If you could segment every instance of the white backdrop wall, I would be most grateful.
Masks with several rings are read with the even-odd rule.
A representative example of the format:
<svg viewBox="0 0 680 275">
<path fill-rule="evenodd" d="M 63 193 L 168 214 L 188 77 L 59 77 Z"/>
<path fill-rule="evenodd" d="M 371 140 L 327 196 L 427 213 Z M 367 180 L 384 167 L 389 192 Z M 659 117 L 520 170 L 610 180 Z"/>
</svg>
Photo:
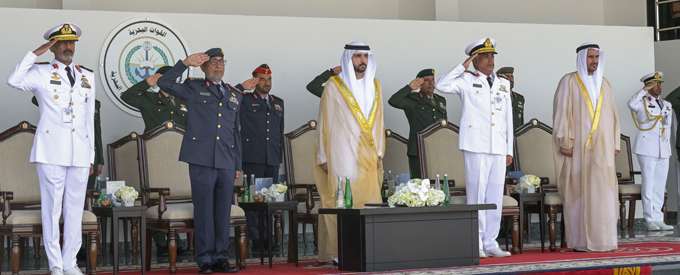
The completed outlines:
<svg viewBox="0 0 680 275">
<path fill-rule="evenodd" d="M 236 84 L 250 77 L 253 69 L 261 63 L 268 63 L 274 72 L 272 93 L 285 99 L 287 132 L 317 117 L 318 99 L 304 89 L 306 84 L 322 71 L 338 65 L 345 43 L 358 40 L 370 45 L 377 61 L 377 78 L 381 80 L 384 96 L 386 127 L 407 136 L 408 126 L 403 112 L 387 105 L 388 97 L 411 81 L 420 69 L 435 68 L 437 78 L 465 59 L 464 49 L 470 42 L 480 38 L 491 37 L 498 41 L 496 67 L 515 66 L 516 90 L 526 97 L 525 119 L 535 118 L 552 125 L 552 100 L 558 81 L 564 74 L 575 71 L 575 48 L 584 42 L 598 43 L 606 53 L 605 75 L 613 86 L 623 133 L 633 137 L 636 131 L 625 102 L 640 86 L 639 77 L 654 70 L 654 54 L 653 33 L 650 28 L 642 27 L 447 22 L 398 20 L 306 18 L 218 15 L 53 10 L 0 8 L 0 24 L 11 37 L 2 43 L 0 75 L 4 81 L 27 51 L 35 49 L 44 42 L 42 35 L 47 29 L 63 21 L 71 21 L 83 27 L 84 34 L 76 46 L 75 62 L 97 70 L 97 63 L 104 40 L 117 24 L 132 18 L 146 17 L 165 21 L 183 36 L 192 52 L 202 52 L 212 47 L 223 47 L 227 60 L 225 81 Z M 142 119 L 129 115 L 118 109 L 103 91 L 101 80 L 97 77 L 97 97 L 102 103 L 101 113 L 104 144 L 108 144 L 133 131 L 143 131 Z M 0 85 L 0 93 L 6 103 L 0 112 L 5 119 L 0 120 L 0 129 L 6 129 L 24 119 L 37 124 L 39 110 L 30 103 L 31 94 Z M 457 97 L 447 95 L 449 119 L 458 125 L 460 118 L 461 103 Z M 38 61 L 52 61 L 51 52 L 39 57 Z M 202 77 L 200 70 L 196 69 L 191 75 Z"/>
</svg>

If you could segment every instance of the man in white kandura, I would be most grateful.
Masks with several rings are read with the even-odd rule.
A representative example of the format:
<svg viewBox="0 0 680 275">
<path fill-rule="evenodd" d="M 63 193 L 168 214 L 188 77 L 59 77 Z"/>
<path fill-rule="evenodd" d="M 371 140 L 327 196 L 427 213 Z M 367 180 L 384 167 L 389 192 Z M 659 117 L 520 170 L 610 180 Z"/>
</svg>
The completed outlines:
<svg viewBox="0 0 680 275">
<path fill-rule="evenodd" d="M 479 252 L 480 258 L 491 257 L 509 257 L 510 253 L 502 250 L 496 241 L 500 227 L 506 166 L 512 163 L 513 133 L 513 125 L 510 92 L 510 84 L 507 79 L 498 77 L 494 72 L 495 40 L 488 38 L 478 40 L 468 46 L 464 52 L 470 57 L 441 77 L 436 86 L 437 90 L 443 93 L 457 94 L 461 98 L 463 105 L 463 111 L 460 125 L 459 148 L 464 152 L 467 204 L 495 204 L 497 209 L 479 211 Z M 477 71 L 466 71 L 471 62 Z"/>
<path fill-rule="evenodd" d="M 653 231 L 660 230 L 673 230 L 673 227 L 664 223 L 664 215 L 661 210 L 663 205 L 671 148 L 670 142 L 673 111 L 671 103 L 665 100 L 660 96 L 662 92 L 663 73 L 658 71 L 644 76 L 639 80 L 645 85 L 641 90 L 634 94 L 628 102 L 635 123 L 639 130 L 634 144 L 633 151 L 637 156 L 641 169 L 642 183 L 641 190 L 643 210 L 647 230 Z"/>
<path fill-rule="evenodd" d="M 82 220 L 88 175 L 93 173 L 94 149 L 95 79 L 92 71 L 82 66 L 75 65 L 72 60 L 75 52 L 75 42 L 82 33 L 77 25 L 70 23 L 62 23 L 44 33 L 44 38 L 49 41 L 32 52 L 28 52 L 6 81 L 10 87 L 33 93 L 39 103 L 40 117 L 29 161 L 36 164 L 40 187 L 43 236 L 51 274 L 82 274 L 76 263 L 76 255 L 81 246 Z M 38 57 L 48 51 L 52 51 L 56 58 L 51 62 L 34 63 Z M 63 206 L 63 249 L 60 245 L 60 234 L 59 229 Z"/>
<path fill-rule="evenodd" d="M 361 208 L 367 203 L 382 203 L 379 182 L 383 182 L 381 164 L 385 148 L 382 90 L 379 81 L 375 77 L 377 64 L 369 46 L 357 41 L 346 45 L 341 61 L 342 73 L 330 78 L 322 94 L 319 109 L 315 149 L 316 163 L 314 171 L 316 184 L 320 197 L 321 208 L 335 208 L 335 192 L 338 177 L 350 177 L 354 207 Z M 323 263 L 337 260 L 338 255 L 337 222 L 336 215 L 319 215 L 319 245 L 318 262 Z"/>
<path fill-rule="evenodd" d="M 610 83 L 603 77 L 604 63 L 604 53 L 597 44 L 585 43 L 576 49 L 577 57 L 577 72 L 567 73 L 560 81 L 554 98 L 553 113 L 553 140 L 554 162 L 558 193 L 563 205 L 563 217 L 567 246 L 582 252 L 609 251 L 617 248 L 617 220 L 618 182 L 615 169 L 615 157 L 620 150 L 620 129 L 614 97 Z"/>
</svg>

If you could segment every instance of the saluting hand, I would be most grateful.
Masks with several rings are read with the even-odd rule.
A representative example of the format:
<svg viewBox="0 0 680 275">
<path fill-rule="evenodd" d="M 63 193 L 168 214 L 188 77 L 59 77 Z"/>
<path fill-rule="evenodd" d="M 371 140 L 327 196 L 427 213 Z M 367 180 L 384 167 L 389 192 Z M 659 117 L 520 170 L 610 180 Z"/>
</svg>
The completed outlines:
<svg viewBox="0 0 680 275">
<path fill-rule="evenodd" d="M 341 66 L 337 66 L 332 69 L 332 70 L 335 76 L 336 75 L 340 75 L 338 74 L 342 72 L 342 68 Z"/>
<path fill-rule="evenodd" d="M 36 56 L 39 56 L 43 54 L 53 46 L 58 41 L 57 39 L 53 39 L 42 45 L 33 52 Z"/>
<path fill-rule="evenodd" d="M 469 66 L 474 58 L 476 58 L 478 54 L 475 54 L 466 59 L 463 63 L 464 68 L 467 70 L 469 67 Z"/>
<path fill-rule="evenodd" d="M 196 53 L 187 57 L 183 62 L 186 66 L 190 66 L 197 67 L 201 65 L 210 59 L 210 58 L 207 54 L 203 53 Z"/>
<path fill-rule="evenodd" d="M 152 75 L 147 78 L 146 81 L 149 86 L 153 87 L 157 86 L 157 82 L 160 77 L 162 77 L 163 74 L 161 74 L 157 73 L 157 74 Z"/>
<path fill-rule="evenodd" d="M 649 91 L 650 90 L 657 85 L 658 82 L 653 82 L 646 84 L 643 89 L 646 91 Z"/>
<path fill-rule="evenodd" d="M 424 81 L 423 78 L 417 78 L 413 80 L 412 80 L 409 85 L 412 90 L 415 90 L 420 89 L 420 88 Z"/>
<path fill-rule="evenodd" d="M 256 77 L 249 79 L 245 81 L 241 84 L 246 90 L 251 90 L 255 88 L 255 87 L 259 82 L 259 78 L 254 78 Z"/>
</svg>

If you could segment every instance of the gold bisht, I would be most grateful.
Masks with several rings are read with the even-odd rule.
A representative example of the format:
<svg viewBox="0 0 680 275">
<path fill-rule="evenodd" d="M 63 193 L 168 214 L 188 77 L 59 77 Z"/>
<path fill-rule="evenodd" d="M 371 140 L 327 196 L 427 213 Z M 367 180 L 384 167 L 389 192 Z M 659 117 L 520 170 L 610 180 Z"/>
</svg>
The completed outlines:
<svg viewBox="0 0 680 275">
<path fill-rule="evenodd" d="M 555 95 L 553 108 L 553 143 L 555 166 L 555 173 L 559 196 L 562 202 L 566 234 L 566 242 L 569 247 L 585 251 L 608 251 L 617 248 L 617 220 L 618 184 L 615 168 L 615 151 L 620 150 L 620 129 L 614 97 L 609 82 L 604 79 L 597 106 L 593 106 L 587 90 L 577 73 L 569 73 L 562 78 Z M 559 150 L 573 148 L 573 157 L 567 157 L 561 154 Z"/>
<path fill-rule="evenodd" d="M 383 111 L 383 101 L 380 83 L 375 79 L 375 96 L 373 106 L 367 118 L 363 113 L 352 93 L 339 76 L 333 76 L 325 87 L 320 103 L 316 143 L 315 149 L 316 163 L 314 170 L 317 189 L 321 198 L 321 208 L 335 208 L 335 192 L 337 185 L 338 177 L 343 177 L 342 185 L 344 186 L 346 177 L 350 177 L 354 208 L 361 208 L 367 203 L 378 203 L 382 202 L 380 190 L 382 179 L 382 168 L 376 167 L 380 159 L 384 154 L 385 146 Z M 335 215 L 319 215 L 318 243 L 319 247 L 319 262 L 331 261 L 338 255 L 337 236 L 337 219 Z M 328 173 L 321 170 L 319 164 L 327 163 Z"/>
</svg>

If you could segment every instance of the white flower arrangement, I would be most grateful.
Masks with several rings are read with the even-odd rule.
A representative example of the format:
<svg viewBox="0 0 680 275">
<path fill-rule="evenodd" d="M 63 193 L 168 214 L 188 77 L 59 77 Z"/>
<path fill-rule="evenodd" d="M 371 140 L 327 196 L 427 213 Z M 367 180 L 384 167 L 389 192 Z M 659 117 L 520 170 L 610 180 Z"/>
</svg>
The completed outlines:
<svg viewBox="0 0 680 275">
<path fill-rule="evenodd" d="M 410 179 L 407 183 L 403 183 L 397 187 L 398 191 L 388 198 L 388 203 L 390 207 L 394 207 L 396 205 L 413 207 L 436 206 L 442 204 L 445 198 L 444 191 L 431 189 L 429 179 Z"/>
<path fill-rule="evenodd" d="M 516 185 L 515 189 L 518 190 L 526 190 L 530 188 L 534 188 L 539 186 L 541 181 L 541 180 L 538 176 L 528 174 L 523 176 L 519 179 L 519 183 Z"/>
<path fill-rule="evenodd" d="M 138 192 L 132 187 L 128 186 L 124 186 L 115 191 L 114 196 L 123 202 L 134 202 L 138 197 Z"/>
<path fill-rule="evenodd" d="M 287 191 L 287 186 L 279 183 L 280 184 L 274 184 L 269 188 L 263 188 L 260 192 L 260 194 L 264 195 L 270 198 L 276 198 L 278 195 L 283 194 Z"/>
</svg>

